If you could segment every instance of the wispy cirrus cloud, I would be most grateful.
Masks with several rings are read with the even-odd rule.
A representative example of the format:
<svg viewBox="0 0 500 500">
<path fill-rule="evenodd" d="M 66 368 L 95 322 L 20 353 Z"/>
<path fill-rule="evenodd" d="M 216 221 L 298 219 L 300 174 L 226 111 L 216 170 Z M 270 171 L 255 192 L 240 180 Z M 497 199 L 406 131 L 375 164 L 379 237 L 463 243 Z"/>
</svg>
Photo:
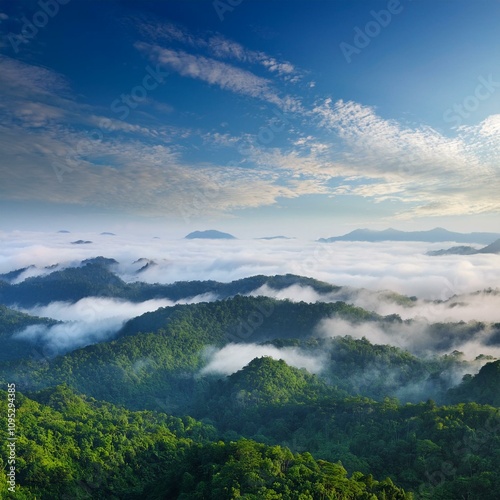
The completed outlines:
<svg viewBox="0 0 500 500">
<path fill-rule="evenodd" d="M 190 137 L 190 130 L 169 127 L 154 127 L 140 123 L 121 120 L 101 114 L 103 110 L 80 103 L 72 98 L 70 87 L 61 76 L 49 70 L 3 57 L 0 61 L 0 85 L 7 99 L 0 105 L 4 115 L 1 125 L 0 146 L 3 154 L 0 164 L 1 185 L 0 193 L 4 199 L 21 201 L 25 200 L 116 209 L 155 216 L 162 215 L 192 216 L 223 213 L 238 208 L 256 207 L 275 203 L 279 197 L 294 197 L 299 194 L 293 185 L 278 182 L 278 176 L 270 171 L 266 172 L 212 164 L 186 162 L 182 157 L 182 142 Z M 219 134 L 215 138 L 221 145 L 231 139 Z M 53 167 L 61 169 L 63 182 L 59 182 Z"/>
<path fill-rule="evenodd" d="M 468 214 L 500 211 L 500 205 L 495 194 L 500 187 L 498 175 L 499 171 L 500 149 L 491 146 L 499 140 L 495 133 L 498 127 L 498 119 L 493 116 L 473 127 L 462 127 L 456 136 L 448 137 L 437 130 L 424 126 L 411 127 L 394 120 L 382 119 L 373 108 L 356 103 L 326 99 L 312 109 L 312 113 L 317 117 L 319 127 L 333 134 L 342 147 L 342 165 L 350 170 L 352 181 L 344 182 L 334 191 L 338 194 L 351 194 L 372 198 L 377 201 L 398 200 L 414 205 L 400 214 L 401 217 Z"/>
<path fill-rule="evenodd" d="M 43 96 L 56 96 L 68 95 L 69 91 L 69 85 L 64 76 L 44 67 L 27 64 L 6 56 L 0 55 L 0 65 L 2 69 L 0 73 L 0 83 L 2 87 L 9 91 L 11 96 L 26 96 L 28 95 L 36 97 Z"/>
<path fill-rule="evenodd" d="M 468 214 L 497 213 L 500 209 L 497 193 L 500 189 L 500 115 L 492 115 L 475 126 L 462 126 L 450 137 L 431 127 L 409 125 L 395 119 L 382 118 L 376 109 L 356 102 L 324 98 L 308 107 L 295 97 L 281 92 L 275 76 L 296 74 L 293 66 L 216 35 L 198 37 L 167 25 L 163 39 L 201 50 L 212 56 L 189 53 L 182 49 L 137 41 L 134 47 L 156 64 L 164 66 L 187 78 L 196 79 L 240 96 L 294 113 L 296 120 L 271 145 L 254 142 L 239 148 L 248 134 L 233 135 L 225 129 L 197 130 L 176 127 L 150 118 L 146 112 L 163 104 L 157 102 L 128 120 L 120 120 L 106 109 L 86 104 L 73 95 L 69 84 L 63 76 L 49 69 L 20 62 L 4 56 L 0 57 L 0 85 L 5 98 L 0 105 L 3 115 L 0 141 L 3 157 L 0 161 L 1 193 L 4 199 L 46 201 L 53 203 L 104 207 L 149 215 L 186 214 L 190 217 L 202 214 L 227 215 L 237 209 L 262 207 L 307 194 L 341 197 L 347 195 L 366 198 L 375 202 L 395 201 L 406 206 L 395 215 L 400 218 Z M 208 143 L 228 154 L 232 161 L 225 165 L 214 159 L 186 159 L 186 151 L 193 150 L 195 134 L 200 138 L 199 148 Z M 54 172 L 54 165 L 69 165 L 62 187 Z M 270 70 L 264 78 L 246 68 L 251 64 L 263 65 Z M 96 129 L 101 137 L 91 137 Z M 230 64 L 228 60 L 235 61 L 242 67 Z"/>
<path fill-rule="evenodd" d="M 216 85 L 222 89 L 245 96 L 256 98 L 290 111 L 300 109 L 299 101 L 290 97 L 286 98 L 280 97 L 278 92 L 273 86 L 271 80 L 258 76 L 248 70 L 239 68 L 212 58 L 188 53 L 182 50 L 176 50 L 153 45 L 143 42 L 138 42 L 134 45 L 138 50 L 145 54 L 153 61 L 171 69 L 183 76 L 203 81 L 211 85 Z"/>
<path fill-rule="evenodd" d="M 139 25 L 139 29 L 141 33 L 152 40 L 178 43 L 182 45 L 197 49 L 202 49 L 206 51 L 216 58 L 233 60 L 262 66 L 270 72 L 282 77 L 286 81 L 290 81 L 294 83 L 301 81 L 305 73 L 287 60 L 280 60 L 261 51 L 252 50 L 245 47 L 239 43 L 226 37 L 219 33 L 205 33 L 197 35 L 194 34 L 184 27 L 171 23 L 158 23 L 144 22 Z"/>
</svg>

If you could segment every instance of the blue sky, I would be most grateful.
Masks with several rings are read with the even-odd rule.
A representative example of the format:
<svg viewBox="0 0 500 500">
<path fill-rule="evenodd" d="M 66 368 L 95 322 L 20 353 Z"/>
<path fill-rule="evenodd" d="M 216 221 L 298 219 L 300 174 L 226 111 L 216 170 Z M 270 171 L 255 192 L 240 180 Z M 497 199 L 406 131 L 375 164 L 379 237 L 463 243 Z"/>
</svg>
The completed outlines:
<svg viewBox="0 0 500 500">
<path fill-rule="evenodd" d="M 500 2 L 485 0 L 473 3 L 465 0 L 313 1 L 202 0 L 162 1 L 26 0 L 0 3 L 0 90 L 0 230 L 23 229 L 141 231 L 182 235 L 194 229 L 214 228 L 250 237 L 278 234 L 316 238 L 346 232 L 357 227 L 419 229 L 443 226 L 456 230 L 498 230 L 500 147 Z"/>
</svg>

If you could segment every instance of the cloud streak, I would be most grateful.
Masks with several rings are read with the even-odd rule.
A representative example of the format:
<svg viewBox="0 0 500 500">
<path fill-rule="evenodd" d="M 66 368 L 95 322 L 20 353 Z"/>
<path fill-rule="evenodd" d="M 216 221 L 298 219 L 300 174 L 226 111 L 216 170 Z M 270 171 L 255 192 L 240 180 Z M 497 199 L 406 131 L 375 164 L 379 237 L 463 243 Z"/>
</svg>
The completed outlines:
<svg viewBox="0 0 500 500">
<path fill-rule="evenodd" d="M 500 115 L 492 115 L 476 125 L 459 128 L 451 138 L 428 126 L 409 126 L 401 121 L 382 118 L 375 108 L 356 102 L 321 98 L 309 104 L 281 91 L 275 76 L 297 75 L 293 65 L 245 48 L 218 35 L 207 38 L 184 35 L 171 27 L 162 39 L 179 42 L 183 47 L 203 49 L 207 55 L 193 54 L 177 47 L 166 47 L 142 41 L 136 42 L 135 48 L 150 60 L 187 78 L 192 78 L 251 100 L 259 107 L 263 102 L 291 113 L 295 121 L 269 143 L 256 140 L 244 148 L 247 131 L 234 136 L 225 132 L 176 128 L 152 119 L 145 113 L 138 113 L 128 121 L 120 120 L 110 111 L 80 103 L 63 76 L 49 69 L 20 62 L 4 56 L 0 57 L 0 86 L 6 97 L 0 106 L 5 118 L 0 126 L 0 146 L 4 155 L 0 161 L 1 195 L 6 200 L 48 202 L 53 204 L 103 208 L 148 216 L 174 216 L 188 220 L 207 214 L 213 216 L 228 215 L 237 210 L 275 205 L 285 200 L 313 194 L 331 197 L 356 196 L 376 202 L 397 202 L 396 218 L 495 213 L 500 210 L 497 193 L 500 188 L 498 135 Z M 225 167 L 214 157 L 212 161 L 187 158 L 197 134 L 231 160 Z M 248 64 L 258 64 L 270 69 L 265 78 L 247 69 Z M 62 170 L 63 183 L 59 182 L 55 169 Z M 235 61 L 247 66 L 239 67 L 226 61 Z M 146 101 L 140 105 L 150 110 Z"/>
<path fill-rule="evenodd" d="M 179 43 L 190 48 L 206 50 L 213 56 L 222 59 L 226 59 L 235 60 L 242 63 L 258 64 L 262 66 L 272 73 L 276 73 L 287 81 L 297 82 L 301 80 L 302 76 L 302 72 L 295 67 L 291 62 L 283 60 L 279 60 L 261 51 L 255 51 L 247 48 L 235 41 L 231 40 L 219 33 L 199 35 L 195 35 L 184 27 L 172 23 L 164 22 L 160 24 L 148 23 L 143 23 L 139 25 L 139 29 L 142 34 L 148 38 L 157 41 L 166 41 L 170 43 Z"/>
<path fill-rule="evenodd" d="M 137 42 L 135 46 L 138 50 L 147 55 L 151 60 L 175 71 L 182 76 L 200 80 L 211 85 L 215 85 L 223 90 L 227 90 L 234 93 L 259 99 L 284 109 L 289 106 L 272 87 L 271 81 L 256 75 L 251 72 L 205 56 L 191 54 L 181 50 L 175 50 L 141 42 Z"/>
</svg>

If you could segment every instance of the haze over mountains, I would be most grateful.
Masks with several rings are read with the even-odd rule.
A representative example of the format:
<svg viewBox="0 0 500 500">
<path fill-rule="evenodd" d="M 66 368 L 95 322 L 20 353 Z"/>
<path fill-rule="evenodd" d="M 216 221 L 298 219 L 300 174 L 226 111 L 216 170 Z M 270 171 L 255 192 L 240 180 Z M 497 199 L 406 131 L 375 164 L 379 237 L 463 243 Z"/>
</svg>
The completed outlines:
<svg viewBox="0 0 500 500">
<path fill-rule="evenodd" d="M 496 288 L 500 280 L 500 268 L 496 254 L 450 255 L 438 259 L 425 253 L 444 248 L 438 243 L 410 242 L 351 242 L 337 241 L 328 244 L 297 239 L 275 239 L 271 240 L 253 239 L 201 239 L 185 240 L 162 235 L 161 239 L 153 239 L 149 236 L 127 237 L 116 231 L 117 236 L 102 236 L 95 233 L 75 232 L 70 240 L 65 234 L 16 232 L 0 234 L 2 249 L 0 257 L 0 274 L 35 266 L 19 274 L 18 281 L 33 276 L 48 274 L 51 266 L 60 266 L 56 269 L 76 265 L 83 260 L 101 255 L 118 260 L 117 271 L 126 282 L 137 280 L 140 268 L 140 280 L 149 283 L 200 280 L 227 282 L 258 274 L 271 275 L 291 273 L 345 286 L 375 290 L 389 289 L 405 295 L 431 299 L 445 299 L 455 294 L 467 293 L 491 287 Z M 92 240 L 92 245 L 70 245 L 75 239 Z M 141 265 L 133 263 L 142 258 L 149 260 Z M 482 245 L 473 245 L 478 250 Z"/>
<path fill-rule="evenodd" d="M 159 307 L 224 300 L 244 295 L 311 304 L 340 302 L 361 308 L 371 313 L 397 319 L 397 326 L 360 325 L 341 319 L 332 321 L 316 316 L 317 330 L 328 336 L 332 332 L 360 337 L 366 336 L 370 340 L 404 347 L 413 352 L 427 352 L 442 353 L 456 349 L 466 349 L 472 357 L 482 354 L 500 355 L 500 344 L 495 340 L 498 335 L 495 326 L 474 327 L 466 334 L 457 326 L 450 327 L 456 336 L 446 337 L 443 329 L 440 339 L 434 337 L 429 325 L 440 322 L 453 323 L 477 319 L 479 309 L 481 319 L 499 322 L 500 291 L 485 290 L 453 297 L 449 299 L 432 301 L 401 295 L 389 290 L 381 291 L 334 285 L 313 279 L 290 274 L 273 276 L 257 275 L 225 283 L 210 280 L 202 281 L 183 281 L 167 284 L 124 281 L 116 272 L 121 264 L 114 259 L 99 257 L 83 260 L 79 266 L 53 270 L 46 275 L 29 277 L 19 282 L 19 271 L 0 275 L 0 303 L 35 316 L 47 316 L 61 322 L 79 318 L 80 324 L 69 322 L 36 330 L 31 326 L 17 337 L 25 340 L 34 339 L 35 343 L 49 342 L 54 350 L 66 350 L 72 346 L 81 346 L 115 336 L 125 320 L 140 312 L 153 311 Z M 148 261 L 139 271 L 145 267 L 153 271 L 157 268 Z M 144 261 L 139 260 L 136 264 L 141 265 Z"/>
<path fill-rule="evenodd" d="M 452 247 L 448 249 L 442 249 L 438 250 L 430 251 L 426 254 L 434 256 L 447 255 L 463 255 L 486 254 L 500 254 L 500 238 L 492 243 L 483 248 L 478 249 L 468 246 L 458 246 Z"/>
<path fill-rule="evenodd" d="M 185 239 L 237 239 L 233 235 L 219 231 L 215 230 L 206 230 L 204 231 L 196 231 L 192 232 L 185 236 Z"/>
<path fill-rule="evenodd" d="M 201 491 L 198 459 L 179 451 L 185 446 L 200 453 L 208 447 L 212 467 L 220 467 L 224 479 L 233 458 L 242 468 L 240 445 L 255 458 L 256 447 L 276 461 L 280 448 L 312 453 L 307 466 L 317 471 L 341 460 L 351 482 L 365 474 L 392 478 L 374 498 L 406 498 L 394 483 L 414 493 L 426 487 L 424 460 L 454 460 L 451 435 L 436 430 L 442 420 L 458 432 L 480 432 L 482 419 L 496 418 L 498 399 L 500 344 L 500 291 L 493 286 L 498 282 L 498 255 L 483 253 L 469 256 L 449 255 L 438 259 L 424 254 L 438 244 L 417 242 L 306 242 L 294 239 L 249 240 L 200 238 L 189 240 L 127 240 L 121 236 L 97 235 L 94 245 L 72 245 L 65 234 L 54 234 L 41 241 L 31 234 L 0 235 L 0 340 L 4 348 L 0 357 L 0 381 L 15 380 L 19 396 L 19 416 L 29 445 L 39 450 L 42 474 L 23 479 L 23 489 L 53 496 L 56 486 L 37 480 L 50 474 L 50 461 L 62 461 L 79 477 L 88 477 L 87 461 L 76 460 L 66 444 L 70 442 L 94 464 L 105 453 L 108 470 L 119 467 L 128 484 L 115 480 L 115 472 L 101 482 L 108 498 L 123 498 L 128 487 L 128 498 L 176 498 L 179 485 L 193 498 L 193 488 Z M 439 488 L 442 499 L 455 500 L 459 488 L 472 488 L 483 475 L 496 472 L 498 465 L 489 449 L 478 450 L 478 469 L 470 473 L 467 463 L 456 463 L 462 480 L 448 479 Z M 58 489 L 76 497 L 83 495 L 61 464 L 58 474 L 66 483 Z M 137 458 L 143 471 L 158 466 L 158 472 L 141 479 L 121 462 L 134 465 Z M 38 412 L 50 413 L 50 424 L 40 419 L 35 433 L 27 415 Z M 234 446 L 234 458 L 218 456 L 221 446 Z M 168 459 L 164 456 L 165 444 L 154 440 L 170 435 Z M 137 450 L 142 446 L 154 453 L 142 462 Z M 300 480 L 293 484 L 294 492 L 304 486 L 302 466 Z M 299 468 L 300 456 L 292 454 L 289 463 Z M 57 457 L 52 452 L 46 437 L 56 441 Z M 282 472 L 275 474 L 272 485 L 285 480 Z M 495 488 L 489 483 L 481 487 L 481 496 Z M 60 442 L 54 423 L 65 432 Z M 365 483 L 380 489 L 378 478 Z M 409 450 L 405 460 L 401 460 L 401 448 Z M 387 444 L 370 448 L 369 442 Z"/>
<path fill-rule="evenodd" d="M 410 241 L 429 242 L 431 243 L 453 241 L 459 243 L 478 243 L 489 244 L 500 238 L 500 233 L 477 232 L 469 233 L 461 233 L 449 231 L 443 228 L 436 228 L 426 231 L 402 231 L 391 228 L 381 231 L 366 229 L 357 229 L 347 234 L 340 236 L 318 239 L 322 242 L 347 241 L 363 241 L 370 242 L 393 241 Z"/>
<path fill-rule="evenodd" d="M 17 0 L 0 4 L 0 439 L 0 498 L 20 500 L 500 500 L 500 83 L 498 75 L 500 0 L 438 2 L 430 0 L 282 1 L 246 0 Z"/>
<path fill-rule="evenodd" d="M 453 370 L 475 372 L 486 362 L 500 356 L 500 323 L 457 322 L 454 318 L 474 304 L 474 296 L 484 304 L 490 299 L 500 303 L 500 292 L 486 291 L 467 296 L 455 297 L 447 301 L 422 301 L 414 297 L 405 297 L 389 291 L 375 292 L 338 286 L 295 275 L 271 276 L 254 276 L 228 283 L 209 281 L 179 282 L 168 284 L 126 283 L 112 271 L 119 264 L 116 260 L 99 257 L 83 261 L 80 266 L 56 271 L 44 276 L 28 278 L 18 284 L 9 284 L 4 277 L 0 291 L 2 342 L 5 348 L 4 360 L 23 359 L 26 352 L 43 351 L 48 358 L 94 344 L 104 344 L 114 339 L 134 337 L 142 332 L 160 331 L 168 325 L 190 323 L 210 345 L 219 346 L 220 351 L 207 351 L 205 358 L 205 373 L 232 373 L 256 357 L 264 355 L 285 359 L 294 366 L 305 367 L 312 372 L 321 372 L 325 363 L 323 348 L 312 350 L 305 347 L 311 339 L 328 339 L 347 336 L 356 339 L 391 345 L 419 356 L 451 354 L 460 350 L 465 352 Z M 285 337 L 307 343 L 301 346 L 274 343 Z M 456 384 L 456 376 L 450 372 L 446 388 Z M 443 315 L 433 322 L 429 318 L 440 309 Z M 386 311 L 384 316 L 373 310 Z M 243 345 L 231 348 L 234 343 Z"/>
</svg>

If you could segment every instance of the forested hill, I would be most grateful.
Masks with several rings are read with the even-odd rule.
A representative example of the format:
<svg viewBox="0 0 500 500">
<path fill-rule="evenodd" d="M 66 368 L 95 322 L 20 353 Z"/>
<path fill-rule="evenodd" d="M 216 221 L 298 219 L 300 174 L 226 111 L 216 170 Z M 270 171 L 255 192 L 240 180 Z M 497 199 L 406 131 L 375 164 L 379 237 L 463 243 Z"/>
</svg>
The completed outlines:
<svg viewBox="0 0 500 500">
<path fill-rule="evenodd" d="M 6 354 L 0 364 L 0 381 L 4 384 L 15 382 L 18 391 L 19 469 L 17 498 L 36 499 L 197 499 L 218 498 L 333 500 L 343 499 L 498 500 L 500 464 L 499 362 L 487 355 L 469 361 L 453 347 L 456 340 L 466 343 L 488 335 L 489 346 L 498 341 L 499 325 L 478 322 L 438 323 L 402 319 L 396 314 L 385 316 L 334 299 L 351 292 L 314 280 L 291 275 L 269 277 L 257 276 L 224 284 L 211 281 L 154 285 L 125 282 L 110 270 L 117 264 L 95 259 L 76 268 L 59 271 L 14 285 L 0 281 L 0 292 L 32 304 L 56 299 L 74 301 L 84 297 L 114 297 L 136 302 L 155 297 L 183 298 L 210 293 L 209 301 L 163 307 L 115 325 L 114 339 L 88 336 L 97 343 L 61 354 L 46 348 L 51 340 L 71 340 L 71 334 L 86 335 L 86 329 L 99 328 L 99 321 L 67 321 L 59 324 L 0 306 L 0 337 Z M 307 287 L 330 301 L 300 302 L 245 295 L 265 285 L 276 290 L 295 285 Z M 449 354 L 429 356 L 395 346 L 374 344 L 359 334 L 374 332 L 394 342 L 414 334 L 420 345 L 436 346 Z M 412 308 L 414 299 L 388 293 L 386 302 Z M 55 308 L 78 311 L 79 304 L 59 304 L 43 309 L 44 313 Z M 19 342 L 19 331 L 25 342 L 33 338 L 25 350 Z M 5 465 L 6 449 L 0 451 L 0 466 Z M 3 412 L 1 423 L 3 434 L 7 428 Z M 40 335 L 26 335 L 38 328 Z"/>
<path fill-rule="evenodd" d="M 0 280 L 0 304 L 10 305 L 15 304 L 24 307 L 31 307 L 38 304 L 44 305 L 54 301 L 65 301 L 74 302 L 86 297 L 109 297 L 137 302 L 158 298 L 165 298 L 174 301 L 209 293 L 213 294 L 218 298 L 225 298 L 240 294 L 247 294 L 265 285 L 278 291 L 293 285 L 307 286 L 319 293 L 329 293 L 338 291 L 342 288 L 313 279 L 290 274 L 271 276 L 258 275 L 226 283 L 211 281 L 195 281 L 177 282 L 170 284 L 150 284 L 138 281 L 127 283 L 110 269 L 106 259 L 95 259 L 78 267 L 73 267 L 55 271 L 45 276 L 31 277 L 17 284 L 11 284 Z"/>
<path fill-rule="evenodd" d="M 12 338 L 13 334 L 33 325 L 44 325 L 49 326 L 57 324 L 57 321 L 47 318 L 41 318 L 16 311 L 6 307 L 0 304 L 0 341 L 3 347 L 0 351 L 0 361 L 4 361 L 23 358 L 28 356 L 31 351 L 36 345 L 26 340 Z"/>
<path fill-rule="evenodd" d="M 222 343 L 230 341 L 241 342 L 255 342 L 280 338 L 304 338 L 314 335 L 315 328 L 323 318 L 337 317 L 354 322 L 369 321 L 401 321 L 398 317 L 392 316 L 384 318 L 375 313 L 339 301 L 332 303 L 319 302 L 315 303 L 293 302 L 262 297 L 252 297 L 234 296 L 236 297 L 221 301 L 161 308 L 128 321 L 119 333 L 120 336 L 134 335 L 139 332 L 153 332 L 172 323 L 188 323 L 194 328 L 198 328 L 207 341 Z"/>
<path fill-rule="evenodd" d="M 316 335 L 315 327 L 322 318 L 338 317 L 354 322 L 364 320 L 381 323 L 394 321 L 341 302 L 309 304 L 275 300 L 263 297 L 247 297 L 237 296 L 228 300 L 163 308 L 129 321 L 122 330 L 120 339 L 98 343 L 52 359 L 43 359 L 43 364 L 31 356 L 24 360 L 0 365 L 0 377 L 7 379 L 12 378 L 25 381 L 30 387 L 40 388 L 59 383 L 68 382 L 80 391 L 104 399 L 136 408 L 154 406 L 156 398 L 162 397 L 170 386 L 170 397 L 178 406 L 188 395 L 184 389 L 197 381 L 192 376 L 206 364 L 205 351 L 208 346 L 221 348 L 230 343 L 255 343 L 275 339 L 310 338 Z M 96 376 L 103 383 L 95 385 Z"/>
<path fill-rule="evenodd" d="M 188 417 L 180 419 L 153 412 L 133 412 L 77 395 L 64 385 L 27 396 L 18 392 L 16 396 L 18 429 L 23 431 L 19 442 L 19 457 L 16 464 L 18 488 L 14 497 L 21 499 L 41 500 L 68 499 L 75 500 L 88 498 L 108 500 L 161 499 L 205 499 L 228 500 L 236 498 L 276 499 L 297 498 L 318 498 L 334 500 L 363 499 L 411 500 L 412 496 L 386 479 L 380 482 L 358 471 L 348 478 L 347 471 L 339 464 L 315 459 L 308 453 L 293 453 L 287 448 L 267 445 L 244 439 L 232 442 L 213 441 L 217 436 L 214 428 Z M 0 452 L 0 496 L 8 498 L 6 471 L 7 449 L 4 445 Z M 1 433 L 5 440 L 7 392 L 0 391 Z"/>
<path fill-rule="evenodd" d="M 117 340 L 98 343 L 52 359 L 45 358 L 41 355 L 0 365 L 0 379 L 15 379 L 34 390 L 61 383 L 68 383 L 78 391 L 132 408 L 156 408 L 159 401 L 171 411 L 192 411 L 193 395 L 205 388 L 206 377 L 198 377 L 200 371 L 209 368 L 211 353 L 220 351 L 224 365 L 233 357 L 246 356 L 245 352 L 251 353 L 267 342 L 272 342 L 276 352 L 309 359 L 309 365 L 314 366 L 323 380 L 352 395 L 359 395 L 381 400 L 386 396 L 397 397 L 405 401 L 420 401 L 429 397 L 440 399 L 458 373 L 476 369 L 458 354 L 431 359 L 419 358 L 399 348 L 373 345 L 365 339 L 335 336 L 335 328 L 331 333 L 333 338 L 319 337 L 317 326 L 322 320 L 340 319 L 351 324 L 372 325 L 379 328 L 396 328 L 404 326 L 399 318 L 392 316 L 385 318 L 344 303 L 296 303 L 261 297 L 236 296 L 227 300 L 162 308 L 129 321 L 122 330 Z M 446 332 L 453 333 L 453 327 L 449 325 L 446 331 L 439 324 L 436 333 L 443 337 Z M 472 336 L 476 327 L 472 324 L 469 328 Z M 462 332 L 468 325 L 458 325 Z"/>
<path fill-rule="evenodd" d="M 448 395 L 448 401 L 456 403 L 473 401 L 484 404 L 500 407 L 500 360 L 486 363 L 475 377 L 469 374 L 465 375 L 461 384 L 449 390 Z"/>
<path fill-rule="evenodd" d="M 306 372 L 289 367 L 282 361 L 260 358 L 252 361 L 248 366 L 206 391 L 204 423 L 190 417 L 178 418 L 152 411 L 132 411 L 77 395 L 65 385 L 23 396 L 19 390 L 16 397 L 19 434 L 18 484 L 22 485 L 15 498 L 50 500 L 54 498 L 169 499 L 213 498 L 230 500 L 247 494 L 248 498 L 291 499 L 378 499 L 409 500 L 413 498 L 455 500 L 463 495 L 474 500 L 496 500 L 500 492 L 496 479 L 500 473 L 498 457 L 500 417 L 499 409 L 470 403 L 438 408 L 433 402 L 401 406 L 391 399 L 375 402 L 365 398 L 345 397 Z M 0 488 L 5 489 L 4 465 L 7 459 L 6 447 L 0 451 Z M 2 435 L 6 428 L 6 393 L 0 390 Z"/>
</svg>

